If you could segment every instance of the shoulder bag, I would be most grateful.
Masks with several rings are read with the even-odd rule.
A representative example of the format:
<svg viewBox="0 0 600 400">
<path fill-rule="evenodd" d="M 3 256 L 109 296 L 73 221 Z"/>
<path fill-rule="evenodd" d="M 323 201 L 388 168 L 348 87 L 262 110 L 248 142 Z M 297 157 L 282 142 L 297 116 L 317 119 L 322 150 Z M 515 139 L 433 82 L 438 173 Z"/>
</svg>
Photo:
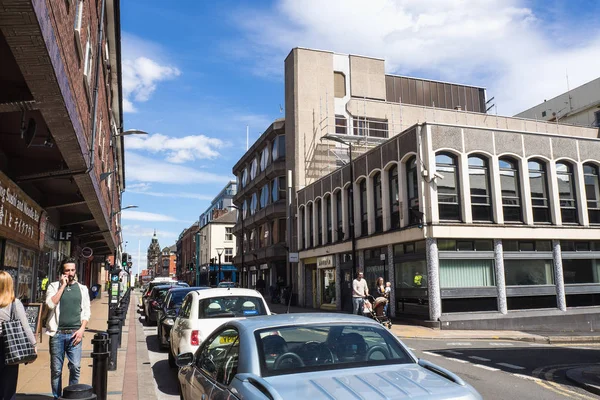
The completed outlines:
<svg viewBox="0 0 600 400">
<path fill-rule="evenodd" d="M 37 357 L 34 346 L 27 336 L 21 323 L 20 319 L 16 318 L 15 311 L 14 300 L 11 306 L 11 320 L 2 322 L 2 346 L 4 346 L 5 365 L 15 365 L 33 362 Z"/>
</svg>

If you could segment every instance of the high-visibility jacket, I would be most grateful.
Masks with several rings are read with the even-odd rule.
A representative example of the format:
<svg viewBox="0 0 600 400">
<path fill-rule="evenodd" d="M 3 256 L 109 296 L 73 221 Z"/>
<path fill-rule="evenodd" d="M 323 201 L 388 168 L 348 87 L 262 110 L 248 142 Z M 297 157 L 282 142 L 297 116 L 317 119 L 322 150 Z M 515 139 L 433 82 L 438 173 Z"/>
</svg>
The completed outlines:
<svg viewBox="0 0 600 400">
<path fill-rule="evenodd" d="M 418 274 L 414 276 L 414 282 L 415 286 L 419 286 L 419 288 L 422 284 L 422 278 L 423 278 L 421 274 Z"/>
<path fill-rule="evenodd" d="M 41 290 L 46 291 L 48 286 L 49 281 L 48 277 L 46 277 L 42 279 L 41 286 Z"/>
</svg>

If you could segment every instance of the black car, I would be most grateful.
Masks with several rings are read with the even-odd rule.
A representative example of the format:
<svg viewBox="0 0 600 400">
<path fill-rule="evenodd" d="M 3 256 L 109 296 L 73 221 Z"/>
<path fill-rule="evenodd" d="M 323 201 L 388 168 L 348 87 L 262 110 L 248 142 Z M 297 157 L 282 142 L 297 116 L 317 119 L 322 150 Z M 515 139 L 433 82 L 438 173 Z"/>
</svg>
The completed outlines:
<svg viewBox="0 0 600 400">
<path fill-rule="evenodd" d="M 193 290 L 197 290 L 208 289 L 208 287 L 172 287 L 168 292 L 161 306 L 157 311 L 158 336 L 161 349 L 162 348 L 168 348 L 170 331 L 178 314 L 181 305 L 186 294 Z"/>
<path fill-rule="evenodd" d="M 142 303 L 141 305 L 143 314 L 146 316 L 146 320 L 148 320 L 148 316 L 149 302 L 150 296 L 154 287 L 167 285 L 168 286 L 189 287 L 188 283 L 175 281 L 153 281 L 149 283 L 147 287 L 143 293 L 142 299 Z"/>
<path fill-rule="evenodd" d="M 157 322 L 157 312 L 161 307 L 169 290 L 174 287 L 182 287 L 175 283 L 170 283 L 168 284 L 155 286 L 151 291 L 145 302 L 145 310 L 146 323 L 151 326 Z"/>
</svg>

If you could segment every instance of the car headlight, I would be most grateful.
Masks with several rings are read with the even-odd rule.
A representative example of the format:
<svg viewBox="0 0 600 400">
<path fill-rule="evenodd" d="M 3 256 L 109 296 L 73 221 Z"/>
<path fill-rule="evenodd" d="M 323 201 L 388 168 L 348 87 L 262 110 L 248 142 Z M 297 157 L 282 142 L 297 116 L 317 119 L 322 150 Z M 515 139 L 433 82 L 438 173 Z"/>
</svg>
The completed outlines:
<svg viewBox="0 0 600 400">
<path fill-rule="evenodd" d="M 166 318 L 164 321 L 165 326 L 166 325 L 173 326 L 174 324 L 174 319 L 170 318 Z"/>
</svg>

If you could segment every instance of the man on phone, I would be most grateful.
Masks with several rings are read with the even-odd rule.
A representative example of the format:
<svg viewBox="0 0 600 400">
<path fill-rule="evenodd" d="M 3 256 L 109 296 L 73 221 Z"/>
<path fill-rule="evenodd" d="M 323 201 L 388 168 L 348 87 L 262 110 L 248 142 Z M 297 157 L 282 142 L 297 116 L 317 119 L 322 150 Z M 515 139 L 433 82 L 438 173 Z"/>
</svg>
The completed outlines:
<svg viewBox="0 0 600 400">
<path fill-rule="evenodd" d="M 53 396 L 57 400 L 62 394 L 62 371 L 65 353 L 68 359 L 69 375 L 69 385 L 79 384 L 81 356 L 83 335 L 91 315 L 89 294 L 88 289 L 85 285 L 79 284 L 76 280 L 76 261 L 72 258 L 67 258 L 61 264 L 59 271 L 59 281 L 51 283 L 48 287 L 46 295 L 46 303 L 49 308 L 46 333 L 51 337 L 49 345 L 51 358 L 51 383 Z"/>
</svg>

